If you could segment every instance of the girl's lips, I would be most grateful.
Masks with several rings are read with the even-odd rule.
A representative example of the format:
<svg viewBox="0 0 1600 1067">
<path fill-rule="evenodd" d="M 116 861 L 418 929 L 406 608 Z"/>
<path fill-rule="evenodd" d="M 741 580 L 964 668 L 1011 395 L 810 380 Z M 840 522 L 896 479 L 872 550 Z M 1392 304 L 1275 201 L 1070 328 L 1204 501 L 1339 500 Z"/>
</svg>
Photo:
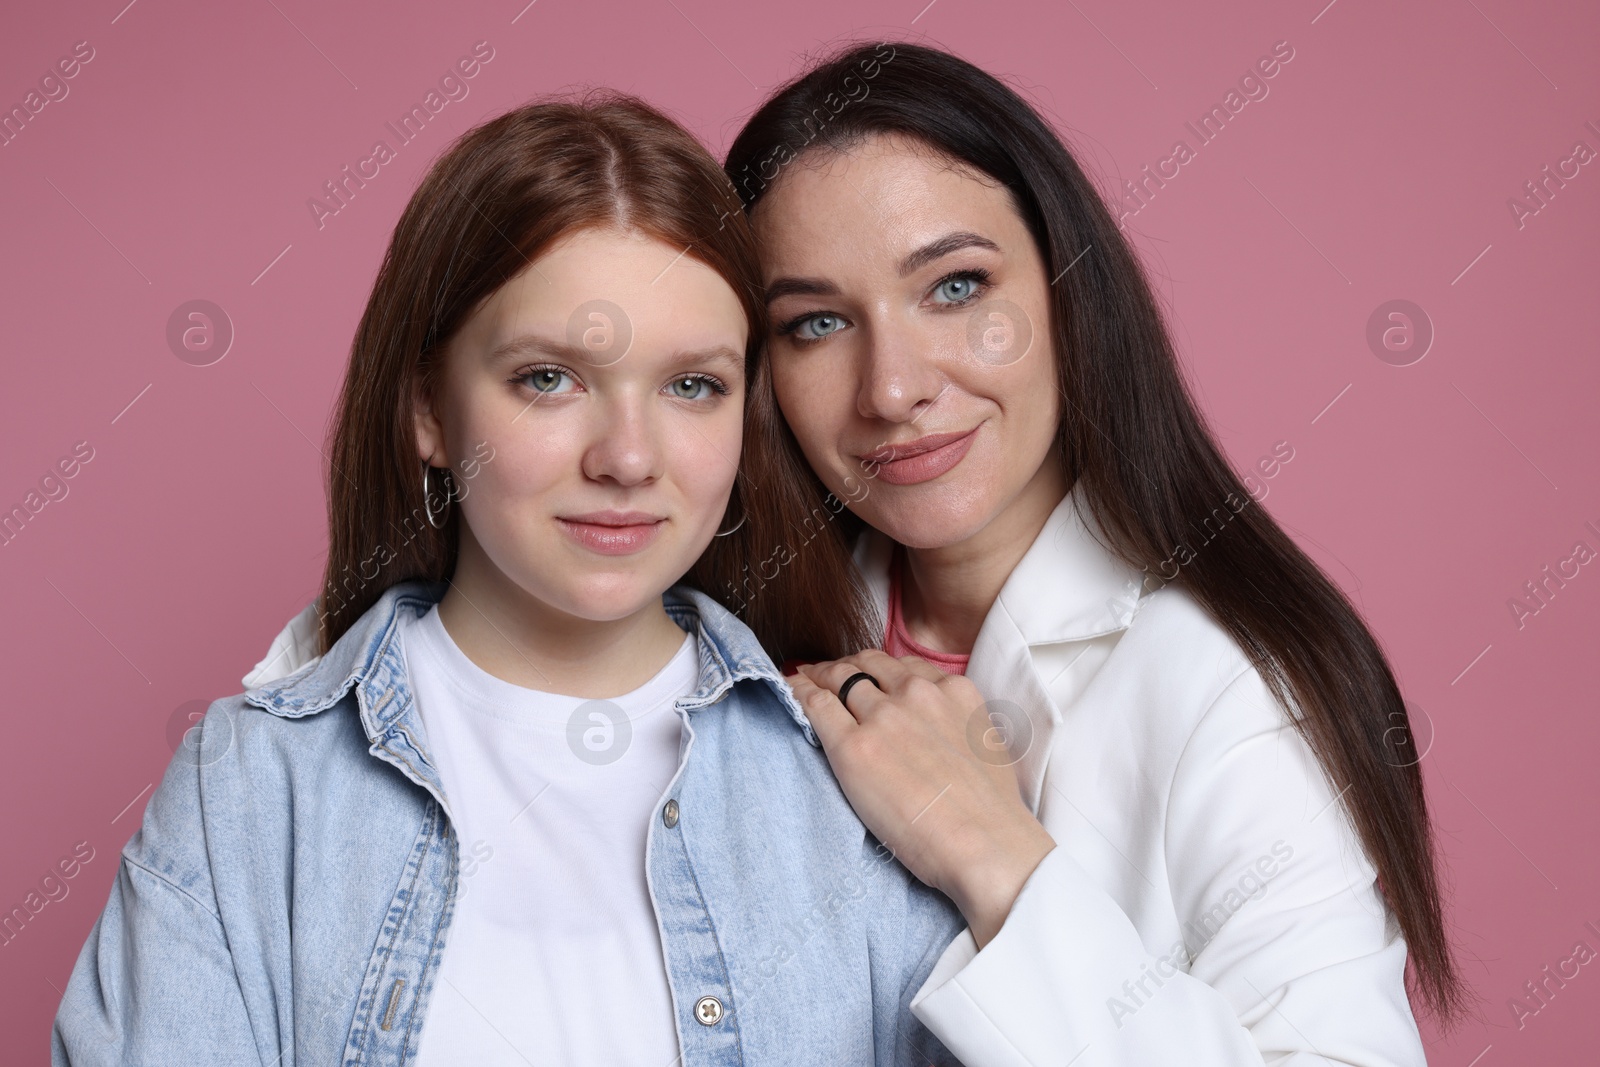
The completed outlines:
<svg viewBox="0 0 1600 1067">
<path fill-rule="evenodd" d="M 627 555 L 641 551 L 652 543 L 666 520 L 635 513 L 624 515 L 557 517 L 556 522 L 580 546 L 604 555 Z"/>
<path fill-rule="evenodd" d="M 859 458 L 869 466 L 869 476 L 875 476 L 892 485 L 910 485 L 932 480 L 954 468 L 965 456 L 973 443 L 977 432 L 975 428 L 964 432 L 929 435 L 904 445 L 883 447 Z"/>
</svg>

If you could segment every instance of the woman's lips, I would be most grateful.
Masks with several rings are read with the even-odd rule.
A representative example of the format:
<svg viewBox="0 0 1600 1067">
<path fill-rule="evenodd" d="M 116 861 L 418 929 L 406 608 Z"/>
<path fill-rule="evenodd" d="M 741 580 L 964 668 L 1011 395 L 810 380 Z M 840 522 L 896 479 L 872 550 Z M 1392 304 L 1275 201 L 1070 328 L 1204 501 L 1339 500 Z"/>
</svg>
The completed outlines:
<svg viewBox="0 0 1600 1067">
<path fill-rule="evenodd" d="M 604 555 L 627 555 L 643 550 L 654 540 L 666 519 L 638 512 L 601 512 L 567 517 L 558 516 L 556 520 L 563 530 L 582 547 Z"/>
<path fill-rule="evenodd" d="M 859 458 L 876 470 L 874 474 L 869 467 L 869 476 L 875 476 L 890 484 L 909 485 L 932 480 L 952 469 L 964 458 L 974 441 L 978 427 L 968 431 L 928 435 L 904 444 L 883 446 Z"/>
</svg>

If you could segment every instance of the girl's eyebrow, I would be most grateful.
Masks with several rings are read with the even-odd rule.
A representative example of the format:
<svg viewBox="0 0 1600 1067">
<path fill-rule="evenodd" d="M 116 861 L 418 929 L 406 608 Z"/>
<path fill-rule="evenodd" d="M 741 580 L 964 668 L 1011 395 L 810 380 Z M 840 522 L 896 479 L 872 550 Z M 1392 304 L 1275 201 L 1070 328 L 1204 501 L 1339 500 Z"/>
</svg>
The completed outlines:
<svg viewBox="0 0 1600 1067">
<path fill-rule="evenodd" d="M 543 356 L 562 359 L 581 358 L 581 352 L 564 342 L 530 334 L 513 338 L 495 347 L 485 358 L 490 364 L 531 356 Z"/>
<path fill-rule="evenodd" d="M 494 348 L 485 359 L 491 364 L 532 356 L 539 356 L 570 361 L 589 362 L 593 355 L 585 350 L 550 338 L 530 334 L 513 338 Z M 744 354 L 724 344 L 704 349 L 675 351 L 669 358 L 671 366 L 684 366 L 707 362 L 720 362 L 737 367 L 744 366 Z"/>
<path fill-rule="evenodd" d="M 720 345 L 705 349 L 677 351 L 672 355 L 672 365 L 685 367 L 697 364 L 720 362 L 735 368 L 742 368 L 745 362 L 743 354 L 727 346 Z"/>
<path fill-rule="evenodd" d="M 905 277 L 926 265 L 954 252 L 966 248 L 980 248 L 998 253 L 1002 251 L 996 242 L 979 234 L 968 231 L 956 231 L 940 237 L 909 253 L 898 267 L 898 276 Z M 836 296 L 839 292 L 837 286 L 824 279 L 788 276 L 777 279 L 767 286 L 766 297 L 768 303 L 790 295 Z"/>
</svg>

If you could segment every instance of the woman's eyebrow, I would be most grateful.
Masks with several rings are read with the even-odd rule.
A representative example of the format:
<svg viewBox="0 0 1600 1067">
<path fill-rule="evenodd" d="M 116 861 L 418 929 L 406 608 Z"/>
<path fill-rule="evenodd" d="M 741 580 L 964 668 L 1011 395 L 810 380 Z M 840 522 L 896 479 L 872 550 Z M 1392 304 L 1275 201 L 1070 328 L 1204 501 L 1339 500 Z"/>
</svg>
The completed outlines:
<svg viewBox="0 0 1600 1067">
<path fill-rule="evenodd" d="M 970 231 L 956 231 L 938 238 L 907 255 L 898 268 L 899 276 L 905 277 L 931 262 L 960 249 L 970 247 L 982 248 L 999 253 L 1002 249 L 993 241 Z"/>
<path fill-rule="evenodd" d="M 948 254 L 964 248 L 975 247 L 998 253 L 1002 251 L 997 243 L 979 234 L 968 231 L 956 231 L 938 238 L 908 254 L 898 267 L 899 276 L 904 277 Z M 833 296 L 839 293 L 837 286 L 823 279 L 790 276 L 777 279 L 767 286 L 766 297 L 768 303 L 790 295 L 808 295 Z"/>
<path fill-rule="evenodd" d="M 785 277 L 775 280 L 766 287 L 766 300 L 768 304 L 781 298 L 792 295 L 810 295 L 833 296 L 839 293 L 837 286 L 825 280 L 813 278 Z"/>
</svg>

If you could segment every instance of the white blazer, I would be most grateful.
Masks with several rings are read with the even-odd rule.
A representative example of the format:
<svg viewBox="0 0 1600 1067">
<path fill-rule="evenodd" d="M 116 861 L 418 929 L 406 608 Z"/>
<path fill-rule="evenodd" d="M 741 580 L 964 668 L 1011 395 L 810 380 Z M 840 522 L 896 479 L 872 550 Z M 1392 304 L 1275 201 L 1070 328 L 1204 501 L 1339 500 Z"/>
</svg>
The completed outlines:
<svg viewBox="0 0 1600 1067">
<path fill-rule="evenodd" d="M 1426 1067 L 1423 1049 L 1403 986 L 1406 946 L 1382 901 L 1346 810 L 1310 751 L 1239 648 L 1178 583 L 1146 592 L 1142 574 L 1116 559 L 1092 538 L 1075 491 L 1063 500 L 1006 583 L 979 632 L 967 673 L 996 712 L 1011 707 L 1032 729 L 1009 732 L 1024 797 L 1057 844 L 1026 882 L 1000 932 L 979 952 L 968 930 L 951 943 L 911 1002 L 912 1012 L 969 1067 L 1224 1067 L 1340 1063 L 1365 1067 Z M 289 622 L 243 684 L 258 685 L 316 659 L 314 604 Z M 855 556 L 882 617 L 886 617 L 890 540 L 869 530 Z"/>
<path fill-rule="evenodd" d="M 910 1003 L 914 1014 L 969 1067 L 1125 1067 L 1176 1064 L 1199 1067 L 1275 1064 L 1425 1065 L 1424 1051 L 1403 985 L 1406 946 L 1384 904 L 1341 797 L 1241 649 L 1179 583 L 1148 592 L 1143 573 L 1119 561 L 1094 539 L 1076 489 L 1063 500 L 1007 581 L 981 627 L 966 673 L 994 710 L 1018 720 L 1008 739 L 1026 801 L 1057 843 L 1026 882 L 1000 932 L 979 952 L 968 929 L 949 946 Z M 886 609 L 891 541 L 869 529 L 855 555 L 881 613 Z"/>
</svg>

